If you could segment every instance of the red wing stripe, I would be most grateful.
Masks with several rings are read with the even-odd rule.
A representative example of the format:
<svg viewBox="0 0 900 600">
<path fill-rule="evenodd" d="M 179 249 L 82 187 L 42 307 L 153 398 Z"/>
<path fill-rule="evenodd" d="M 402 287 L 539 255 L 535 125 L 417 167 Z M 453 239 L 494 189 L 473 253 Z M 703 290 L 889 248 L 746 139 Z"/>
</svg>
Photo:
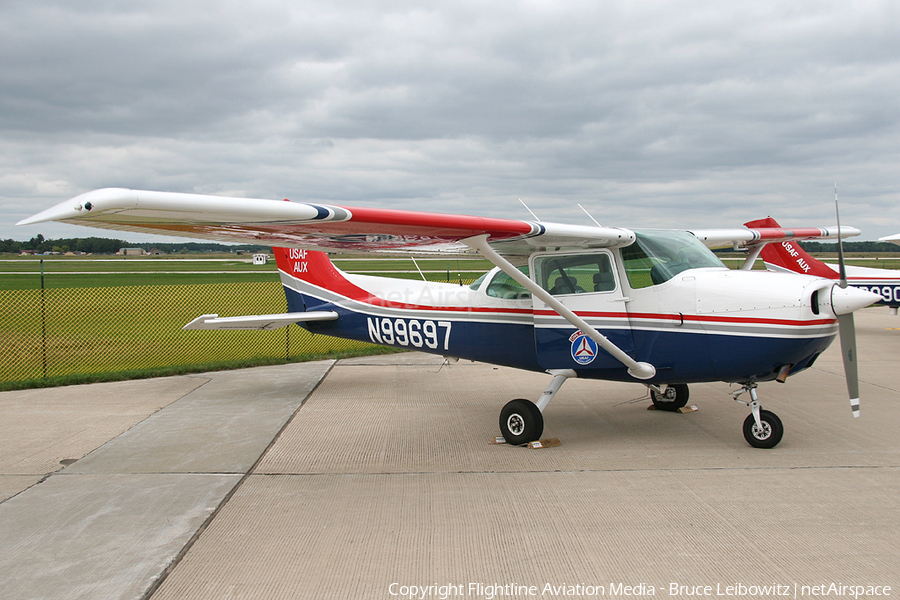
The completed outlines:
<svg viewBox="0 0 900 600">
<path fill-rule="evenodd" d="M 494 239 L 503 239 L 533 234 L 535 230 L 534 226 L 528 222 L 509 219 L 487 218 L 464 215 L 455 215 L 397 210 L 353 207 L 345 209 L 353 214 L 349 222 L 361 224 L 376 224 L 390 226 L 390 232 L 400 234 L 411 233 L 455 240 L 486 233 Z"/>
<path fill-rule="evenodd" d="M 793 229 L 775 228 L 752 228 L 751 231 L 758 235 L 761 240 L 783 240 L 798 238 L 815 238 L 822 237 L 828 233 L 820 228 L 797 228 Z"/>
</svg>

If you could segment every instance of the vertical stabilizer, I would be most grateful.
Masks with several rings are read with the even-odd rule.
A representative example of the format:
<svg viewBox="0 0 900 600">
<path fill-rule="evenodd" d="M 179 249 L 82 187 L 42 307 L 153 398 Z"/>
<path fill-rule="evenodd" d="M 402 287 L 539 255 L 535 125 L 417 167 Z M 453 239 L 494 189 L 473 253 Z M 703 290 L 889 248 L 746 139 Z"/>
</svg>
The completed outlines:
<svg viewBox="0 0 900 600">
<path fill-rule="evenodd" d="M 273 248 L 277 266 L 280 272 L 301 280 L 326 289 L 330 289 L 337 284 L 346 281 L 343 273 L 335 267 L 325 252 L 288 248 Z"/>
<path fill-rule="evenodd" d="M 333 264 L 325 252 L 288 248 L 273 248 L 274 253 L 287 299 L 289 311 L 318 310 L 321 305 L 334 301 L 336 294 L 355 298 L 368 294 L 348 281 L 344 273 Z"/>
</svg>

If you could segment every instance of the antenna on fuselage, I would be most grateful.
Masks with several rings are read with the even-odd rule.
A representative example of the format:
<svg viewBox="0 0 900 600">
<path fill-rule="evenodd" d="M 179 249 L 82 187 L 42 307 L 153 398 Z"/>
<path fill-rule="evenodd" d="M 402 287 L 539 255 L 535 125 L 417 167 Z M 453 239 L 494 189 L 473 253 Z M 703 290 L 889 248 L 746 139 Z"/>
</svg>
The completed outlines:
<svg viewBox="0 0 900 600">
<path fill-rule="evenodd" d="M 602 227 L 598 221 L 579 203 L 576 205 L 593 221 L 596 226 L 601 227 Z"/>
<path fill-rule="evenodd" d="M 537 216 L 524 202 L 520 197 L 519 201 L 526 209 L 532 216 L 536 221 L 541 222 L 541 220 Z"/>
</svg>

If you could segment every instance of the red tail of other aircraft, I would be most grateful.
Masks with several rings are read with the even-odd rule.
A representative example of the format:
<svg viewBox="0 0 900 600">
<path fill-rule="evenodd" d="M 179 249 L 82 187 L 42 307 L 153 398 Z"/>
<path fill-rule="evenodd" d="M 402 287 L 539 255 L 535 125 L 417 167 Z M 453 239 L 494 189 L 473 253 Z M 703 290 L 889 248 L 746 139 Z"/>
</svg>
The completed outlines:
<svg viewBox="0 0 900 600">
<path fill-rule="evenodd" d="M 766 244 L 759 255 L 766 264 L 777 268 L 799 273 L 830 279 L 839 279 L 839 274 L 825 263 L 811 256 L 796 241 L 786 240 L 779 243 Z M 765 218 L 745 223 L 746 227 L 770 227 L 779 228 L 780 226 L 772 217 Z"/>
</svg>

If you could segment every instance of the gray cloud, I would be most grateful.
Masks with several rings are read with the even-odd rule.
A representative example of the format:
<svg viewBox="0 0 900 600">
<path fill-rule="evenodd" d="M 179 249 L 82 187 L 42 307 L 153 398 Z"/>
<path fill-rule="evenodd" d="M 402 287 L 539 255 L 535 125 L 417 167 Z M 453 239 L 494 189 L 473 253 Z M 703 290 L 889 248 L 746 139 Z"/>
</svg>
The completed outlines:
<svg viewBox="0 0 900 600">
<path fill-rule="evenodd" d="M 581 202 L 602 222 L 629 226 L 728 227 L 768 214 L 795 225 L 831 225 L 833 182 L 840 184 L 843 221 L 863 229 L 865 240 L 900 231 L 897 165 L 900 152 L 897 100 L 900 84 L 900 20 L 893 3 L 766 2 L 727 7 L 714 2 L 570 3 L 525 2 L 440 4 L 372 1 L 366 2 L 129 2 L 9 2 L 0 7 L 0 183 L 1 237 L 29 238 L 39 231 L 47 235 L 93 235 L 95 231 L 67 226 L 13 228 L 15 221 L 66 198 L 96 187 L 119 186 L 523 217 L 520 196 L 545 220 L 584 222 Z"/>
</svg>

